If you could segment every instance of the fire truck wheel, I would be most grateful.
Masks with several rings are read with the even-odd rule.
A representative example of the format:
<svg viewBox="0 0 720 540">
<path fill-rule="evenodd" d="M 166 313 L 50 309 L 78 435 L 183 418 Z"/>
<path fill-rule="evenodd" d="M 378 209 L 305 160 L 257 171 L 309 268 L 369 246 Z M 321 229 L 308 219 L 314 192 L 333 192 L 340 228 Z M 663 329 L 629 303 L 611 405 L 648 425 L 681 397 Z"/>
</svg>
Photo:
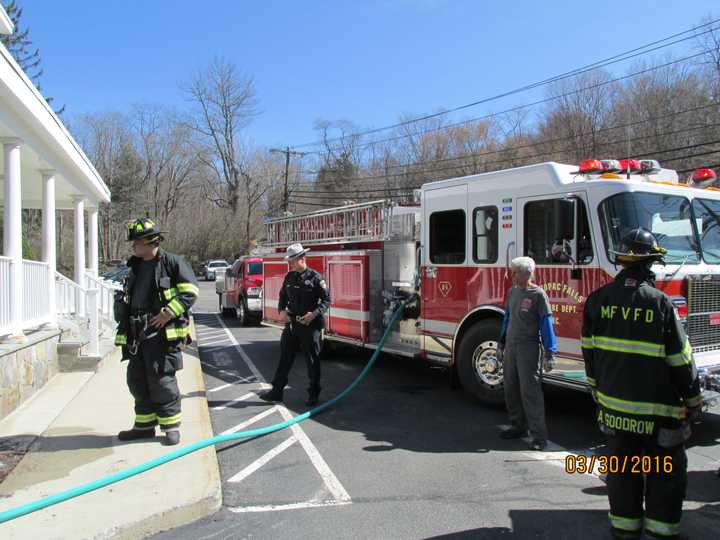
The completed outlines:
<svg viewBox="0 0 720 540">
<path fill-rule="evenodd" d="M 457 374 L 464 389 L 483 403 L 494 405 L 500 405 L 504 403 L 504 396 L 502 364 L 496 359 L 497 342 L 501 325 L 500 321 L 492 320 L 484 320 L 473 325 L 465 334 L 460 343 L 456 360 L 457 364 Z"/>
<path fill-rule="evenodd" d="M 247 326 L 250 324 L 250 320 L 244 299 L 240 298 L 240 300 L 236 309 L 236 316 L 239 320 L 242 326 Z"/>
</svg>

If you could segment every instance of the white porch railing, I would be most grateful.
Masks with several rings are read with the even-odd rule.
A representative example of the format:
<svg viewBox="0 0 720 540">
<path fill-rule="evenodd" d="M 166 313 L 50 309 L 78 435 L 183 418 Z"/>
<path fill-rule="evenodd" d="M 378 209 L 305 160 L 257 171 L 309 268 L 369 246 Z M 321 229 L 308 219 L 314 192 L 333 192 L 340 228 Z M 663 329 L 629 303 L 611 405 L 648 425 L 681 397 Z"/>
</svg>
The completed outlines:
<svg viewBox="0 0 720 540">
<path fill-rule="evenodd" d="M 9 291 L 11 259 L 7 257 L 0 257 L 0 336 L 10 333 L 12 331 L 11 324 L 10 302 Z"/>
<path fill-rule="evenodd" d="M 116 291 L 121 289 L 120 285 L 94 276 L 91 271 L 87 271 L 85 276 L 86 280 L 86 289 L 98 289 L 98 310 L 102 320 L 110 324 L 114 324 L 114 296 Z"/>
<path fill-rule="evenodd" d="M 58 314 L 80 317 L 85 315 L 85 290 L 78 284 L 56 271 L 56 307 Z"/>
<path fill-rule="evenodd" d="M 22 260 L 23 282 L 22 328 L 25 329 L 39 326 L 46 323 L 51 322 L 53 318 L 49 312 L 49 297 L 48 293 L 49 281 L 48 275 L 49 267 L 48 263 L 26 260 Z"/>
</svg>

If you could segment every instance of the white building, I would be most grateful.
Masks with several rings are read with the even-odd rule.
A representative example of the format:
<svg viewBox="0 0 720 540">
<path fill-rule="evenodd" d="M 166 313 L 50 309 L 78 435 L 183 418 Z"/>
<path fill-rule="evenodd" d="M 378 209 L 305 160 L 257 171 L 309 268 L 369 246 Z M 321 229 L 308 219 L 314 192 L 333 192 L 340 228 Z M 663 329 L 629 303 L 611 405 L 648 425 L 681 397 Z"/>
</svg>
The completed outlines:
<svg viewBox="0 0 720 540">
<path fill-rule="evenodd" d="M 9 351 L 33 340 L 32 336 L 58 327 L 59 318 L 75 318 L 84 328 L 90 354 L 98 354 L 99 316 L 109 317 L 111 310 L 109 289 L 98 279 L 98 204 L 110 202 L 110 191 L 87 157 L 49 105 L 4 46 L 0 45 L 0 170 L 0 203 L 3 207 L 3 240 L 0 261 L 0 365 Z M 56 272 L 56 209 L 74 210 L 74 279 L 70 280 Z M 42 261 L 23 260 L 21 210 L 29 208 L 42 210 Z M 6 12 L 0 6 L 0 33 L 11 34 L 14 28 Z M 0 371 L 0 391 L 7 384 Z M 88 233 L 85 239 L 86 219 Z"/>
</svg>

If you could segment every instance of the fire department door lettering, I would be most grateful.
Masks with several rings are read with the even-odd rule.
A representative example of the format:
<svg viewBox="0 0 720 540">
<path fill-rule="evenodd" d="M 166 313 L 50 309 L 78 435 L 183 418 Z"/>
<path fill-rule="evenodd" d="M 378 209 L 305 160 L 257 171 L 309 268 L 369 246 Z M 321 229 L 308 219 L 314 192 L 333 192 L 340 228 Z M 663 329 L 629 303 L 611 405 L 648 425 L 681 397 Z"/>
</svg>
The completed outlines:
<svg viewBox="0 0 720 540">
<path fill-rule="evenodd" d="M 442 281 L 438 283 L 438 288 L 441 294 L 444 298 L 447 297 L 452 287 L 451 283 L 448 281 Z"/>
</svg>

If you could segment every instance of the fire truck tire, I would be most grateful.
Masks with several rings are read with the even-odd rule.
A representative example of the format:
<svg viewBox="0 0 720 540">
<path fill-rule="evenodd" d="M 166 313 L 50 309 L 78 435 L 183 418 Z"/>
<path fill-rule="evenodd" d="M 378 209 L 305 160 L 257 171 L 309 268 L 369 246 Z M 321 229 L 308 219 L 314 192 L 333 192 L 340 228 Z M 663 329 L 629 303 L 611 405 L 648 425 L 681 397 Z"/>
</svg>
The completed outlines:
<svg viewBox="0 0 720 540">
<path fill-rule="evenodd" d="M 460 343 L 456 360 L 457 375 L 463 388 L 483 403 L 491 405 L 502 405 L 504 401 L 504 390 L 502 382 L 502 366 L 496 360 L 497 341 L 500 331 L 501 321 L 491 320 L 484 320 L 473 325 L 464 335 Z"/>
<path fill-rule="evenodd" d="M 238 304 L 236 308 L 236 315 L 240 322 L 241 326 L 249 326 L 250 322 L 250 318 L 244 299 L 240 297 Z"/>
</svg>

